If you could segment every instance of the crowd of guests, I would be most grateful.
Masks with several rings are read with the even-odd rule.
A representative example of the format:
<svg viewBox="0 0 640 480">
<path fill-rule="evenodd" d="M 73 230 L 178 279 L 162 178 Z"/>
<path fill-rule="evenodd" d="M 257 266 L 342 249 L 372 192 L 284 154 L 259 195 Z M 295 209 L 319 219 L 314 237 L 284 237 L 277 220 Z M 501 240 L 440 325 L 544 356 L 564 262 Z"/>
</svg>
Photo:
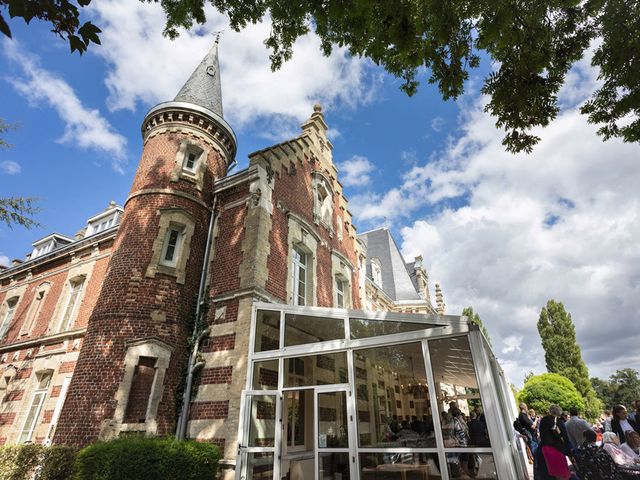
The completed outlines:
<svg viewBox="0 0 640 480">
<path fill-rule="evenodd" d="M 548 415 L 540 417 L 524 403 L 520 405 L 520 412 L 514 424 L 514 428 L 525 441 L 530 458 L 534 465 L 534 480 L 622 480 L 633 479 L 640 480 L 640 400 L 633 402 L 634 411 L 629 413 L 624 405 L 616 405 L 611 412 L 606 411 L 604 416 L 598 424 L 592 425 L 580 416 L 578 410 L 574 408 L 565 413 L 557 404 L 550 407 Z"/>
</svg>

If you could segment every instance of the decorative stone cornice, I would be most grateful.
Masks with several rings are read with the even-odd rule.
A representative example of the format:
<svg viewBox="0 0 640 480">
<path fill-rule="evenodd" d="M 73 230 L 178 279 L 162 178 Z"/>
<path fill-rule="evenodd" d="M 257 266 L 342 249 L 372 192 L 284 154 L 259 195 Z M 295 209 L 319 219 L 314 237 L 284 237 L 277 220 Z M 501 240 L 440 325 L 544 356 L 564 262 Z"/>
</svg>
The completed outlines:
<svg viewBox="0 0 640 480">
<path fill-rule="evenodd" d="M 207 136 L 223 150 L 228 166 L 234 162 L 237 149 L 237 139 L 230 125 L 219 115 L 203 107 L 191 103 L 173 101 L 161 103 L 153 108 L 146 114 L 141 127 L 143 142 L 158 127 L 166 128 L 172 126 L 189 125 L 207 134 Z"/>
</svg>

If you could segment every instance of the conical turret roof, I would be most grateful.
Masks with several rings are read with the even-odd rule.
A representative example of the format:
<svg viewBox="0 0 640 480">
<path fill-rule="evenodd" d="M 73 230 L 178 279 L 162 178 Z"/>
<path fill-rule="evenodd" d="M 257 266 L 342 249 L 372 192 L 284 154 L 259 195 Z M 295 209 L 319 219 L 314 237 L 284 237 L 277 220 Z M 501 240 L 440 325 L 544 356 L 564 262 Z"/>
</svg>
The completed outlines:
<svg viewBox="0 0 640 480">
<path fill-rule="evenodd" d="M 218 56 L 218 40 L 216 39 L 215 43 L 184 85 L 173 101 L 190 103 L 205 108 L 221 117 L 223 116 L 221 85 Z"/>
</svg>

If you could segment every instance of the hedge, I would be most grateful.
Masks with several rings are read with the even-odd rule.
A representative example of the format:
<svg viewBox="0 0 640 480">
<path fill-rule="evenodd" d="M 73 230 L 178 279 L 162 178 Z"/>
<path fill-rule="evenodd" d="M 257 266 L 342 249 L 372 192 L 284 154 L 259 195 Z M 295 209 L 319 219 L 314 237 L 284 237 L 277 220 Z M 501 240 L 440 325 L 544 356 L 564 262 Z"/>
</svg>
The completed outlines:
<svg viewBox="0 0 640 480">
<path fill-rule="evenodd" d="M 72 477 L 75 451 L 72 447 L 60 446 L 45 447 L 37 444 L 27 444 L 25 445 L 0 447 L 0 480 L 31 480 L 37 473 L 36 480 L 68 480 Z"/>
<path fill-rule="evenodd" d="M 108 442 L 101 442 L 85 447 L 76 456 L 73 480 L 161 480 L 165 479 L 198 480 L 212 480 L 216 474 L 219 457 L 218 448 L 211 444 L 192 441 L 181 442 L 172 438 L 160 439 L 137 436 L 127 436 Z"/>
<path fill-rule="evenodd" d="M 573 384 L 569 379 L 561 375 L 554 373 L 546 373 L 531 377 L 525 384 L 522 390 L 518 393 L 517 398 L 519 403 L 526 403 L 529 408 L 533 408 L 541 415 L 546 415 L 550 406 L 554 404 L 559 405 L 562 409 L 567 410 L 574 407 L 580 411 L 584 412 L 585 403 L 582 397 Z"/>
</svg>

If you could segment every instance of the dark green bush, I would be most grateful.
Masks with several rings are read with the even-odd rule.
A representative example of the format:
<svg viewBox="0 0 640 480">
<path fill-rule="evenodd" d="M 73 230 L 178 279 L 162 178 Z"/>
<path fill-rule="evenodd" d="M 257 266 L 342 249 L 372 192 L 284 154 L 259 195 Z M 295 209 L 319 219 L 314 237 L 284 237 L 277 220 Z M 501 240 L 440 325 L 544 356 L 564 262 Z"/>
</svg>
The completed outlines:
<svg viewBox="0 0 640 480">
<path fill-rule="evenodd" d="M 69 447 L 61 446 L 44 447 L 38 444 L 26 444 L 0 447 L 0 480 L 31 480 L 37 472 L 36 480 L 67 480 L 71 478 L 75 456 L 75 450 Z"/>
<path fill-rule="evenodd" d="M 160 439 L 135 436 L 127 436 L 108 442 L 101 442 L 86 447 L 78 453 L 74 468 L 74 480 L 165 480 L 212 480 L 216 473 L 219 456 L 217 446 L 193 441 L 180 442 L 172 438 Z"/>
</svg>

